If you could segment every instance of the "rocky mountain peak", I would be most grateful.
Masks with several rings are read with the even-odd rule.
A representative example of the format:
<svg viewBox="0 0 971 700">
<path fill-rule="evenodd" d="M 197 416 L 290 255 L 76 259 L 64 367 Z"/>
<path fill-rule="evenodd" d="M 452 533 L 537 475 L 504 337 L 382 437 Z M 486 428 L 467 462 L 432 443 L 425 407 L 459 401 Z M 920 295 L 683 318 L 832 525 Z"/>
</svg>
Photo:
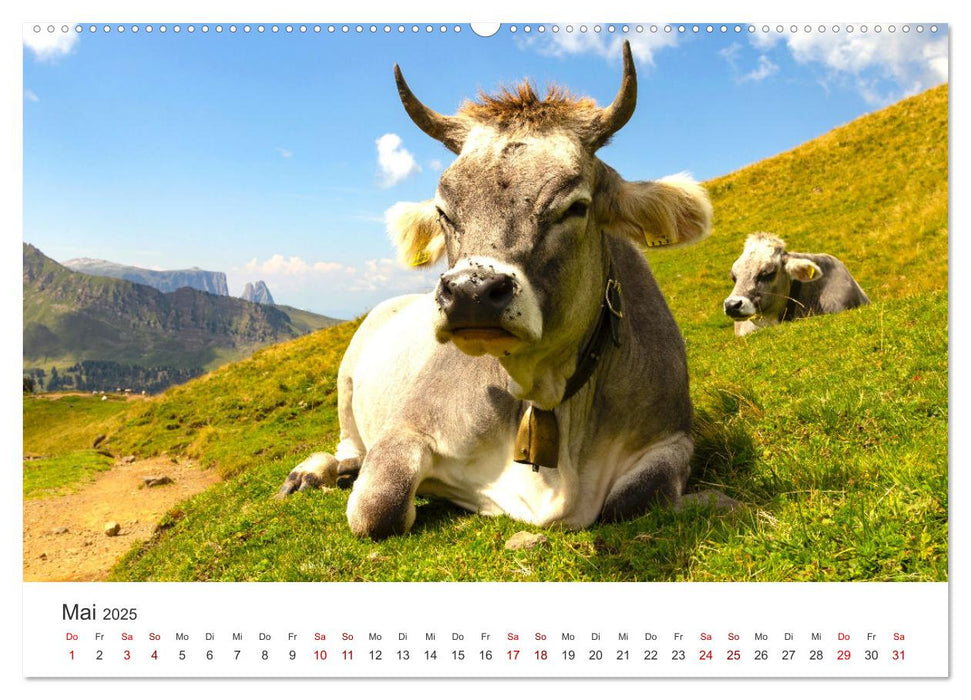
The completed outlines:
<svg viewBox="0 0 971 700">
<path fill-rule="evenodd" d="M 247 301 L 261 304 L 276 305 L 268 287 L 264 281 L 261 280 L 256 282 L 247 282 L 241 295 L 241 298 Z"/>
</svg>

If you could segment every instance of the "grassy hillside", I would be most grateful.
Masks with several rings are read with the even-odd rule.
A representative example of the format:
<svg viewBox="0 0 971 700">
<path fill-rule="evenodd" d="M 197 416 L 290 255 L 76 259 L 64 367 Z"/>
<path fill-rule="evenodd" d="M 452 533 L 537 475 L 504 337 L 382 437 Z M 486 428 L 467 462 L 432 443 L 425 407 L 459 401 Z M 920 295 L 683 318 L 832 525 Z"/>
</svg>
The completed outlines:
<svg viewBox="0 0 971 700">
<path fill-rule="evenodd" d="M 113 571 L 112 578 L 127 580 L 947 580 L 948 299 L 947 294 L 947 90 L 944 86 L 859 120 L 799 148 L 709 183 L 716 212 L 716 233 L 700 245 L 680 250 L 652 251 L 649 258 L 687 341 L 696 413 L 692 488 L 716 487 L 745 505 L 729 514 L 702 507 L 655 511 L 635 521 L 570 533 L 547 529 L 549 548 L 506 553 L 502 543 L 519 529 L 540 530 L 511 520 L 470 515 L 439 502 L 421 504 L 414 534 L 376 544 L 351 537 L 345 521 L 346 491 L 303 492 L 281 502 L 270 499 L 290 469 L 310 451 L 333 448 L 337 435 L 335 378 L 337 362 L 355 327 L 347 323 L 267 350 L 134 407 L 120 416 L 105 445 L 116 453 L 187 453 L 227 475 L 227 481 L 171 510 L 151 541 L 135 547 Z M 720 302 L 730 291 L 729 268 L 748 232 L 769 230 L 789 240 L 793 249 L 836 254 L 847 263 L 875 303 L 863 309 L 786 324 L 737 340 Z"/>
<path fill-rule="evenodd" d="M 23 450 L 25 456 L 43 456 L 91 447 L 98 436 L 105 435 L 114 424 L 113 419 L 127 411 L 131 406 L 125 397 L 109 396 L 105 398 L 73 395 L 58 397 L 25 397 L 23 415 Z"/>
<path fill-rule="evenodd" d="M 873 301 L 895 298 L 948 287 L 948 87 L 944 85 L 862 118 L 788 152 L 706 183 L 715 209 L 714 234 L 700 245 L 679 249 L 652 249 L 647 257 L 689 342 L 708 338 L 695 333 L 730 326 L 722 311 L 722 300 L 731 293 L 730 269 L 749 233 L 767 230 L 786 240 L 789 251 L 825 252 L 841 258 Z"/>
<path fill-rule="evenodd" d="M 129 405 L 124 396 L 97 397 L 69 395 L 60 397 L 48 396 L 30 396 L 24 398 L 23 421 L 23 451 L 24 455 L 23 490 L 25 498 L 33 498 L 62 493 L 66 490 L 83 484 L 91 479 L 99 472 L 110 468 L 115 460 L 93 447 L 95 440 L 107 433 L 114 424 L 114 419 L 128 409 Z"/>
<path fill-rule="evenodd" d="M 301 333 L 308 333 L 341 323 L 341 320 L 318 314 L 286 305 L 276 304 L 275 308 L 282 311 L 289 317 L 291 325 Z"/>
<path fill-rule="evenodd" d="M 124 416 L 124 426 L 110 435 L 103 446 L 120 454 L 184 454 L 204 466 L 217 468 L 223 476 L 231 476 L 261 461 L 299 458 L 311 451 L 332 448 L 339 433 L 336 416 L 336 375 L 341 356 L 358 323 L 345 323 L 333 328 L 261 350 L 244 362 L 228 365 L 185 385 L 173 388 L 149 401 L 141 402 Z"/>
</svg>

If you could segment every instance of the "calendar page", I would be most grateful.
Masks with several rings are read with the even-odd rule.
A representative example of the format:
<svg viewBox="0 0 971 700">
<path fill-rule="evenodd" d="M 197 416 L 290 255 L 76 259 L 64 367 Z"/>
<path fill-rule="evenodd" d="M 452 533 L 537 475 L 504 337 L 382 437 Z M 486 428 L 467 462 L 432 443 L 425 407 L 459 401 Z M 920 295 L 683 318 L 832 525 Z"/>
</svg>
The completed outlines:
<svg viewBox="0 0 971 700">
<path fill-rule="evenodd" d="M 23 677 L 42 690 L 51 679 L 708 679 L 948 679 L 952 673 L 949 577 L 949 76 L 952 27 L 944 16 L 909 7 L 906 21 L 732 17 L 680 21 L 632 7 L 489 22 L 398 9 L 349 21 L 319 12 L 253 21 L 233 11 L 132 21 L 82 9 L 22 24 L 22 525 Z"/>
</svg>

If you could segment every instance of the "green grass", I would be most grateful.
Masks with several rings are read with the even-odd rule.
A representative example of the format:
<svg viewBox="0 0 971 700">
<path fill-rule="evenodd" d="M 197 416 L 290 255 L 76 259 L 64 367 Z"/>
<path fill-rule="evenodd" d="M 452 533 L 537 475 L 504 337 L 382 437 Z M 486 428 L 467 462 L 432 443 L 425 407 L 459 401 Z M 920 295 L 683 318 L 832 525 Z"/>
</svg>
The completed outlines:
<svg viewBox="0 0 971 700">
<path fill-rule="evenodd" d="M 41 498 L 60 495 L 73 491 L 94 479 L 97 473 L 109 469 L 115 460 L 93 450 L 79 450 L 58 456 L 33 459 L 24 462 L 23 477 L 23 490 L 24 498 Z"/>
<path fill-rule="evenodd" d="M 947 580 L 947 358 L 946 295 L 935 293 L 879 304 L 866 311 L 796 322 L 732 344 L 731 352 L 716 353 L 693 383 L 697 414 L 692 487 L 714 486 L 746 504 L 740 511 L 723 515 L 698 506 L 678 513 L 662 509 L 634 521 L 573 532 L 529 527 L 510 519 L 470 515 L 441 502 L 422 502 L 413 534 L 375 544 L 352 537 L 345 523 L 346 492 L 302 492 L 280 502 L 271 498 L 297 459 L 256 459 L 235 477 L 192 499 L 170 513 L 153 540 L 130 551 L 111 576 L 125 580 Z M 543 531 L 551 541 L 547 549 L 524 552 L 504 552 L 504 540 L 521 529 Z M 808 362 L 802 345 L 807 333 L 813 336 L 814 357 Z M 861 352 L 840 352 L 851 339 Z"/>
<path fill-rule="evenodd" d="M 271 348 L 118 414 L 106 444 L 114 453 L 185 454 L 219 470 L 227 480 L 171 510 L 152 539 L 133 548 L 110 573 L 114 580 L 596 580 L 737 581 L 948 580 L 948 503 L 947 90 L 944 86 L 848 125 L 799 148 L 709 183 L 716 214 L 714 236 L 693 248 L 650 251 L 651 264 L 687 341 L 695 410 L 695 452 L 689 489 L 718 488 L 744 505 L 726 514 L 703 507 L 654 511 L 634 521 L 569 532 L 469 514 L 441 502 L 421 502 L 414 533 L 375 544 L 351 536 L 345 520 L 346 492 L 305 491 L 280 502 L 271 498 L 291 468 L 313 450 L 333 450 L 337 437 L 335 368 L 357 324 L 344 324 Z M 721 301 L 730 291 L 729 269 L 748 232 L 769 230 L 789 240 L 792 249 L 833 253 L 844 260 L 875 303 L 859 310 L 785 324 L 738 339 L 721 311 Z M 503 542 L 521 529 L 544 532 L 551 542 L 539 550 L 506 552 Z"/>
<path fill-rule="evenodd" d="M 722 300 L 732 292 L 730 272 L 733 261 L 740 255 L 746 235 L 759 231 L 771 232 L 786 240 L 790 251 L 831 253 L 842 260 L 874 302 L 948 288 L 948 87 L 944 85 L 858 120 L 788 152 L 707 183 L 714 208 L 714 233 L 698 245 L 675 249 L 652 249 L 647 253 L 651 266 L 689 343 L 693 343 L 730 326 L 722 310 Z"/>
<path fill-rule="evenodd" d="M 736 538 L 732 546 L 706 552 L 705 565 L 718 572 L 751 556 L 751 575 L 770 579 L 947 579 L 947 447 L 948 421 L 947 296 L 943 291 L 878 303 L 866 309 L 786 325 L 724 346 L 694 347 L 690 359 L 694 374 L 697 418 L 694 478 L 748 503 L 758 503 L 766 518 L 764 525 Z M 709 578 L 702 570 L 694 578 Z"/>
<path fill-rule="evenodd" d="M 48 456 L 90 448 L 97 437 L 107 434 L 115 418 L 130 409 L 131 405 L 123 396 L 109 396 L 103 401 L 100 396 L 67 395 L 52 399 L 47 396 L 25 396 L 23 402 L 23 454 L 30 456 Z"/>
<path fill-rule="evenodd" d="M 313 451 L 332 448 L 339 432 L 336 416 L 336 375 L 341 356 L 358 323 L 352 322 L 258 351 L 248 360 L 224 367 L 185 385 L 172 388 L 153 400 L 141 402 L 122 417 L 123 423 L 103 444 L 116 453 L 134 453 L 146 455 L 184 454 L 203 466 L 217 469 L 222 476 L 231 476 L 259 461 L 297 457 Z"/>
<path fill-rule="evenodd" d="M 98 472 L 109 469 L 114 462 L 113 458 L 98 451 L 105 449 L 100 444 L 97 450 L 92 447 L 96 438 L 107 434 L 112 427 L 115 419 L 129 409 L 130 403 L 123 397 L 110 396 L 102 401 L 101 397 L 72 395 L 52 399 L 48 397 L 25 396 L 23 402 L 23 447 L 25 459 L 23 465 L 23 492 L 25 498 L 37 498 L 60 495 L 75 490 L 92 480 Z"/>
</svg>

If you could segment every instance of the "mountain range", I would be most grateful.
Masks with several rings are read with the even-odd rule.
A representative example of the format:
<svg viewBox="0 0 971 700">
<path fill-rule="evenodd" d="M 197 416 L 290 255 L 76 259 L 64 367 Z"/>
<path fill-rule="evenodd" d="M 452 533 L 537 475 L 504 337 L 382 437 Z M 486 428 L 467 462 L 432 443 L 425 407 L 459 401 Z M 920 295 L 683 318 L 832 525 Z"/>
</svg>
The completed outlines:
<svg viewBox="0 0 971 700">
<path fill-rule="evenodd" d="M 178 270 L 155 270 L 126 265 L 106 260 L 83 257 L 65 261 L 63 265 L 73 271 L 91 275 L 115 278 L 153 287 L 162 292 L 173 292 L 183 287 L 187 287 L 217 295 L 229 296 L 227 278 L 224 272 L 204 270 L 197 267 Z M 246 283 L 240 298 L 256 303 L 275 305 L 275 302 L 266 283 L 261 281 Z"/>
<path fill-rule="evenodd" d="M 58 367 L 59 388 L 114 390 L 123 385 L 136 391 L 145 388 L 145 372 L 151 367 L 181 380 L 249 355 L 256 349 L 332 325 L 339 320 L 288 307 L 261 304 L 183 286 L 166 293 L 151 286 L 122 279 L 76 272 L 44 255 L 35 246 L 23 243 L 23 365 L 25 373 L 33 375 L 44 389 L 49 389 L 49 368 Z M 118 381 L 97 380 L 106 386 L 88 386 L 84 363 L 114 363 Z M 74 383 L 68 381 L 66 372 L 76 375 Z M 165 387 L 150 382 L 151 391 Z"/>
<path fill-rule="evenodd" d="M 197 267 L 187 269 L 158 271 L 120 264 L 105 260 L 89 258 L 76 258 L 63 263 L 64 267 L 76 272 L 92 275 L 116 278 L 153 287 L 162 292 L 173 292 L 182 287 L 188 287 L 218 295 L 229 296 L 226 274 L 222 272 L 203 270 Z"/>
</svg>

